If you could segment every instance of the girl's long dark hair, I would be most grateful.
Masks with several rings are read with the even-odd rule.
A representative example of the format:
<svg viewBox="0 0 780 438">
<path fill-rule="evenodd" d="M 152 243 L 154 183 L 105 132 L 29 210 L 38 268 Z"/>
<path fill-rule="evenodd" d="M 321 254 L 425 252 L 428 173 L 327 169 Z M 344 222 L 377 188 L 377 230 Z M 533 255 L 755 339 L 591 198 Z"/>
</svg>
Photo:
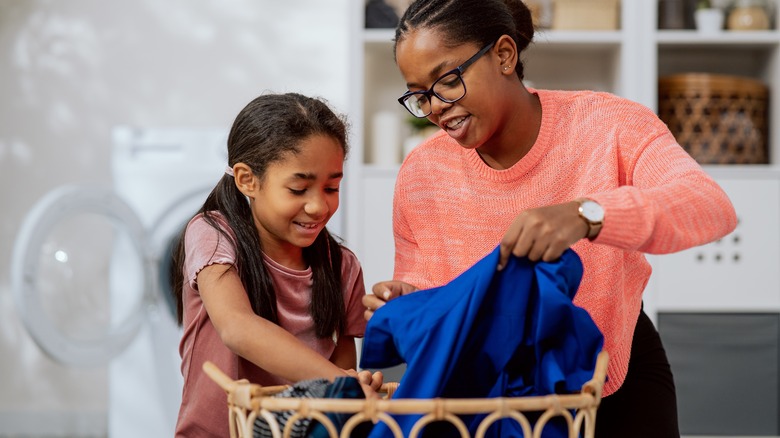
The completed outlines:
<svg viewBox="0 0 780 438">
<path fill-rule="evenodd" d="M 327 135 L 337 140 L 342 146 L 345 156 L 348 152 L 346 126 L 344 119 L 333 112 L 325 101 L 294 93 L 261 95 L 240 111 L 231 129 L 227 142 L 229 167 L 240 162 L 247 164 L 258 178 L 262 179 L 269 165 L 284 158 L 285 154 L 299 154 L 301 142 L 312 135 Z M 262 245 L 247 199 L 238 189 L 232 176 L 224 175 L 208 196 L 198 213 L 203 214 L 206 221 L 235 246 L 237 255 L 237 270 L 255 313 L 268 320 L 278 324 L 275 288 L 262 257 Z M 318 338 L 330 337 L 334 332 L 342 333 L 344 329 L 345 309 L 341 273 L 342 258 L 341 244 L 324 228 L 312 245 L 303 249 L 304 259 L 312 269 L 313 283 L 310 309 Z M 182 325 L 183 315 L 182 293 L 185 280 L 183 276 L 184 256 L 184 230 L 173 253 L 170 276 L 177 312 L 178 323 Z M 235 234 L 235 238 L 221 228 L 213 217 L 215 212 L 221 213 Z"/>
</svg>

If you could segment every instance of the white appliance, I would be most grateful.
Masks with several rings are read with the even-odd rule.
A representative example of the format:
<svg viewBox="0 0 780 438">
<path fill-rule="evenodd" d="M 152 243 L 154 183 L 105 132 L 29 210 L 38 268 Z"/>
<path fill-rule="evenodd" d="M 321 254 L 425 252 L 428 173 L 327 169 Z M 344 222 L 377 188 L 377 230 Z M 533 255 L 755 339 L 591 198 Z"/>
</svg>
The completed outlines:
<svg viewBox="0 0 780 438">
<path fill-rule="evenodd" d="M 11 272 L 11 282 L 16 304 L 24 325 L 40 348 L 54 360 L 70 366 L 108 366 L 109 379 L 108 434 L 111 438 L 172 436 L 181 398 L 182 381 L 178 348 L 181 332 L 175 321 L 175 309 L 167 282 L 171 245 L 187 221 L 198 209 L 225 170 L 227 130 L 218 129 L 139 129 L 118 126 L 113 133 L 112 168 L 114 187 L 64 186 L 54 190 L 39 201 L 25 218 L 15 244 Z"/>
</svg>

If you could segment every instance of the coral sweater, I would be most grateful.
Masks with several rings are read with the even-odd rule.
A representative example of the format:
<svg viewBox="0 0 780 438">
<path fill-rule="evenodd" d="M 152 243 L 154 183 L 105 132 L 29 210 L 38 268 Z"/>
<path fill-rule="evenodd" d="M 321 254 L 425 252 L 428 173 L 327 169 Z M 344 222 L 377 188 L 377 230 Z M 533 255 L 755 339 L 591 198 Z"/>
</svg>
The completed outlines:
<svg viewBox="0 0 780 438">
<path fill-rule="evenodd" d="M 396 182 L 393 220 L 396 249 L 394 278 L 422 288 L 441 286 L 452 280 L 494 249 L 514 218 L 523 210 L 589 197 L 605 208 L 605 219 L 599 235 L 593 242 L 583 239 L 572 246 L 583 261 L 584 275 L 574 302 L 588 311 L 606 338 L 604 348 L 611 354 L 604 396 L 613 393 L 622 385 L 627 372 L 633 333 L 641 307 L 642 294 L 652 270 L 643 253 L 661 254 L 675 252 L 713 241 L 731 232 L 736 226 L 736 213 L 726 194 L 681 147 L 662 121 L 645 106 L 607 93 L 564 91 L 530 90 L 541 99 L 542 117 L 539 135 L 530 152 L 509 169 L 499 170 L 488 167 L 474 150 L 464 148 L 441 131 L 413 150 L 403 163 Z"/>
</svg>

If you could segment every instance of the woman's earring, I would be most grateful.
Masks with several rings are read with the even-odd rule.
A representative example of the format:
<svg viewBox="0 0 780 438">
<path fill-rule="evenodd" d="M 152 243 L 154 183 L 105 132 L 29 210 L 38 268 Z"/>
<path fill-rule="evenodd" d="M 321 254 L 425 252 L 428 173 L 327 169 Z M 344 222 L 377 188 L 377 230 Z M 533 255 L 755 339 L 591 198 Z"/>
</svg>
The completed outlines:
<svg viewBox="0 0 780 438">
<path fill-rule="evenodd" d="M 504 66 L 503 69 L 503 71 L 508 71 L 509 69 L 509 67 L 508 66 Z"/>
</svg>

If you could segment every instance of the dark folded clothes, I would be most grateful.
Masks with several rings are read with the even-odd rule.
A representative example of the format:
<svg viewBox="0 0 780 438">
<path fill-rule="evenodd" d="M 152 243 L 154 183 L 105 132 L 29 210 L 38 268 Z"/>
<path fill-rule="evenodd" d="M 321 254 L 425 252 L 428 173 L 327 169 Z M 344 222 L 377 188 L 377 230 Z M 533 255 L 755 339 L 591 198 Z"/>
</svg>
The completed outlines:
<svg viewBox="0 0 780 438">
<path fill-rule="evenodd" d="M 325 379 L 314 379 L 297 382 L 273 397 L 294 398 L 307 398 L 362 399 L 366 397 L 357 379 L 350 377 L 339 377 L 332 383 Z M 300 418 L 291 426 L 290 438 L 325 438 L 329 436 L 326 428 L 317 420 L 310 418 Z M 258 417 L 253 426 L 253 438 L 269 438 L 273 437 L 270 425 L 263 417 Z M 337 413 L 325 412 L 327 418 L 331 421 L 339 432 L 352 414 L 346 413 Z M 282 433 L 295 411 L 273 411 L 272 413 Z M 372 427 L 372 423 L 362 423 L 354 429 L 350 436 L 358 438 L 367 436 Z"/>
</svg>

